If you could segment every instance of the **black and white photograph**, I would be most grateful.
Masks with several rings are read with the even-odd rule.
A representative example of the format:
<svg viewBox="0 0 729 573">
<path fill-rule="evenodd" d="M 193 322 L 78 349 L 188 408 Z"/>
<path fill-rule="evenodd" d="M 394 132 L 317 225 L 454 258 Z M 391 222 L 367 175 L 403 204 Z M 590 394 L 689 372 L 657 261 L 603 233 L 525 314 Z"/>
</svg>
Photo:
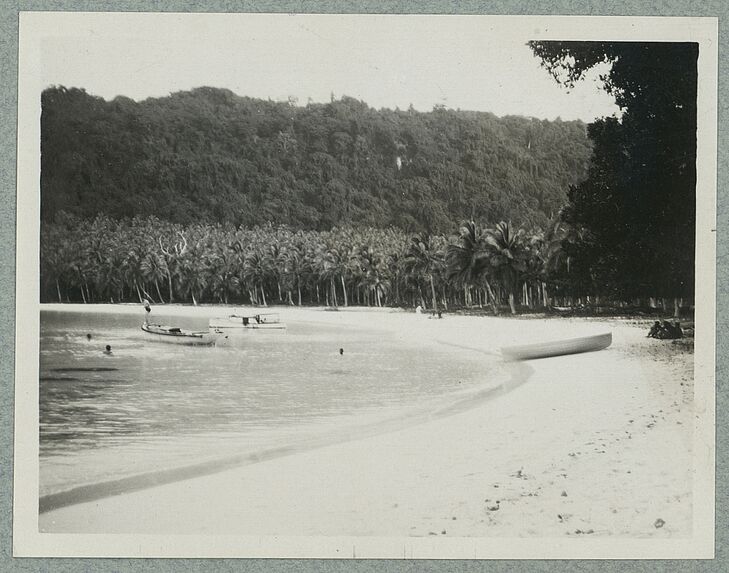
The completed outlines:
<svg viewBox="0 0 729 573">
<path fill-rule="evenodd" d="M 22 12 L 20 18 L 17 226 L 14 544 L 16 556 L 410 558 L 711 558 L 714 553 L 714 397 L 717 84 L 717 19 L 711 18 L 402 15 Z"/>
</svg>

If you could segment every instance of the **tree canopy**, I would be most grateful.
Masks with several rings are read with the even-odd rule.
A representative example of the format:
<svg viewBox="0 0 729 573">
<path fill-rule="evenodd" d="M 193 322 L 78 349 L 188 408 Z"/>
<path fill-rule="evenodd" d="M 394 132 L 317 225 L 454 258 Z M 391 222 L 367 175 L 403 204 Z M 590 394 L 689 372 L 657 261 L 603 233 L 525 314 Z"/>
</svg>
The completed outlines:
<svg viewBox="0 0 729 573">
<path fill-rule="evenodd" d="M 559 81 L 568 86 L 583 78 L 587 70 L 600 63 L 610 64 L 609 71 L 602 76 L 606 90 L 614 95 L 622 113 L 621 117 L 602 118 L 589 126 L 589 135 L 595 146 L 593 159 L 587 179 L 571 187 L 562 218 L 573 229 L 563 243 L 565 254 L 572 259 L 571 282 L 575 290 L 617 297 L 643 296 L 688 297 L 693 296 L 694 280 L 697 95 L 697 43 L 569 42 L 530 42 L 531 49 L 542 59 L 543 66 Z"/>
<path fill-rule="evenodd" d="M 348 96 L 325 104 L 296 105 L 238 96 L 227 90 L 206 87 L 137 102 L 120 96 L 109 102 L 76 88 L 52 87 L 42 93 L 41 140 L 41 218 L 50 222 L 60 210 L 87 218 L 102 214 L 115 218 L 152 215 L 175 223 L 228 223 L 250 227 L 266 222 L 289 225 L 297 229 L 327 230 L 336 225 L 359 224 L 376 227 L 395 226 L 409 232 L 449 233 L 465 220 L 491 222 L 506 219 L 527 227 L 544 227 L 565 202 L 567 188 L 585 179 L 592 150 L 583 122 L 546 120 L 440 108 L 430 111 L 374 109 Z"/>
</svg>

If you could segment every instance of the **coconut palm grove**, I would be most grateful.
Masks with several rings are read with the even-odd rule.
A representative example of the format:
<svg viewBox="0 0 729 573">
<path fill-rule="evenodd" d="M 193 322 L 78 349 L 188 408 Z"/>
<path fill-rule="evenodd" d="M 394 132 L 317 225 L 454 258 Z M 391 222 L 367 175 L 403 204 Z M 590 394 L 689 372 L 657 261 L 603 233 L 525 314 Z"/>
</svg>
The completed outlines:
<svg viewBox="0 0 729 573">
<path fill-rule="evenodd" d="M 108 102 L 79 88 L 51 87 L 42 93 L 41 140 L 41 301 L 197 303 L 423 307 L 440 311 L 473 306 L 513 313 L 576 305 L 593 310 L 673 306 L 676 315 L 693 305 L 696 160 L 696 44 L 565 42 L 534 42 L 529 44 L 547 72 L 569 87 L 597 63 L 612 63 L 603 88 L 613 94 L 623 114 L 586 124 L 579 121 L 552 121 L 436 107 L 431 111 L 376 109 L 350 97 L 332 98 L 329 103 L 276 102 L 243 97 L 222 89 L 206 87 L 137 102 L 120 96 Z"/>
</svg>

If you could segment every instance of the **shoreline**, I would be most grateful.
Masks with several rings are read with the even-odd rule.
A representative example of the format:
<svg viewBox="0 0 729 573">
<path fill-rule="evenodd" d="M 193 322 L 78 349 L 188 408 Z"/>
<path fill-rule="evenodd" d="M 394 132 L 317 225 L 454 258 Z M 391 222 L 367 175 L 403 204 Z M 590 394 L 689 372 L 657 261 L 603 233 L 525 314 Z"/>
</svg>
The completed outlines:
<svg viewBox="0 0 729 573">
<path fill-rule="evenodd" d="M 410 425 L 289 454 L 248 465 L 50 511 L 39 516 L 39 531 L 71 533 L 230 533 L 260 535 L 339 535 L 462 536 L 466 537 L 620 535 L 644 537 L 688 537 L 692 532 L 693 353 L 668 342 L 645 339 L 645 329 L 624 319 L 547 318 L 515 321 L 509 318 L 446 315 L 442 321 L 388 308 L 325 313 L 311 308 L 269 307 L 255 312 L 276 312 L 318 322 L 391 329 L 403 340 L 417 334 L 425 343 L 453 345 L 489 354 L 498 345 L 547 337 L 568 337 L 607 328 L 613 330 L 613 345 L 605 351 L 527 362 L 531 372 L 525 383 L 472 407 Z M 169 306 L 152 309 L 169 316 L 210 316 L 210 311 L 244 307 Z M 98 305 L 110 312 L 140 312 L 139 305 Z M 73 311 L 97 311 L 96 305 L 74 305 Z M 69 305 L 42 305 L 41 310 L 68 310 Z"/>
</svg>

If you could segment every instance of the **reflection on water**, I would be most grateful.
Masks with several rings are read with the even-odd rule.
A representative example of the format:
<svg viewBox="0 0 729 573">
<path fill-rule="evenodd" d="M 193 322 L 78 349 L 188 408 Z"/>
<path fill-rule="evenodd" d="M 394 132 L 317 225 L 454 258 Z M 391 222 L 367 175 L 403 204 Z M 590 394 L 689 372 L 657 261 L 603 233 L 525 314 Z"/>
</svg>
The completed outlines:
<svg viewBox="0 0 729 573">
<path fill-rule="evenodd" d="M 290 322 L 288 331 L 245 332 L 214 347 L 186 347 L 145 340 L 136 316 L 41 312 L 40 369 L 40 426 L 41 494 L 95 482 L 242 453 L 264 447 L 277 447 L 308 433 L 335 432 L 349 425 L 392 418 L 405 409 L 444 401 L 487 377 L 483 356 L 472 356 L 463 351 L 404 343 L 383 332 Z M 205 329 L 206 320 L 162 317 L 158 320 L 193 329 Z M 107 344 L 112 347 L 112 354 L 102 352 Z"/>
</svg>

